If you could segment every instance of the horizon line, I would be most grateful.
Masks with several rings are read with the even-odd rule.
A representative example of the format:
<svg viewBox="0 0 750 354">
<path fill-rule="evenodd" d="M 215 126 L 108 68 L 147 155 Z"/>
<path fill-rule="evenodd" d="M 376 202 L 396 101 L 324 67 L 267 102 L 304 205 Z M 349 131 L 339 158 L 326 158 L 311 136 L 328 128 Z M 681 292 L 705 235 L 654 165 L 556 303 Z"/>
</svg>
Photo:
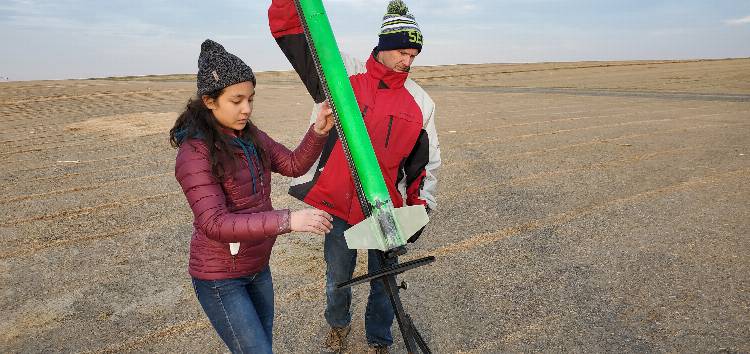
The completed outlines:
<svg viewBox="0 0 750 354">
<path fill-rule="evenodd" d="M 518 62 L 506 62 L 472 63 L 440 64 L 415 65 L 414 68 L 427 67 L 462 66 L 487 65 L 522 65 L 545 64 L 593 63 L 616 63 L 639 62 L 660 62 L 667 63 L 690 62 L 712 61 L 733 60 L 741 60 L 750 59 L 750 57 L 721 57 L 717 58 L 699 58 L 677 59 L 635 59 L 613 60 L 588 60 L 566 61 L 540 61 Z M 158 74 L 144 74 L 113 76 L 90 77 L 74 78 L 48 79 L 27 79 L 13 80 L 8 77 L 0 76 L 0 84 L 5 83 L 44 81 L 100 80 L 126 80 L 130 78 L 139 79 L 153 77 L 184 76 L 195 76 L 197 73 L 160 73 Z M 257 74 L 262 73 L 281 73 L 294 72 L 293 68 L 283 70 L 273 70 L 253 71 Z"/>
</svg>

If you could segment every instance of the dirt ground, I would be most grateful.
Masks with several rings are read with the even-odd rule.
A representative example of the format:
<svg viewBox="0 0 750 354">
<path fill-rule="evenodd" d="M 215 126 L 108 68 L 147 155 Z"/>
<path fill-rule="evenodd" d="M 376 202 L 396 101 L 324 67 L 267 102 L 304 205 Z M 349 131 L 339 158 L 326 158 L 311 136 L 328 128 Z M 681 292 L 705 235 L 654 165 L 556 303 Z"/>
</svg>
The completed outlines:
<svg viewBox="0 0 750 354">
<path fill-rule="evenodd" d="M 419 67 L 412 75 L 435 99 L 443 162 L 436 210 L 427 231 L 402 260 L 434 255 L 438 261 L 402 275 L 410 287 L 401 293 L 404 304 L 435 353 L 556 352 L 750 352 L 750 59 L 729 60 L 563 63 Z M 186 270 L 192 216 L 173 174 L 175 152 L 165 134 L 195 88 L 191 76 L 177 76 L 0 83 L 0 352 L 86 352 L 222 353 L 226 351 L 197 304 Z M 279 237 L 271 260 L 276 292 L 275 352 L 283 353 L 318 353 L 324 330 L 324 267 L 321 238 L 303 233 Z M 260 73 L 254 120 L 274 138 L 295 147 L 305 129 L 311 101 L 293 73 Z M 365 350 L 363 315 L 368 288 L 354 287 L 352 353 Z M 277 209 L 303 207 L 285 193 L 289 179 L 275 175 L 273 199 Z M 405 352 L 396 325 L 394 353 Z"/>
</svg>

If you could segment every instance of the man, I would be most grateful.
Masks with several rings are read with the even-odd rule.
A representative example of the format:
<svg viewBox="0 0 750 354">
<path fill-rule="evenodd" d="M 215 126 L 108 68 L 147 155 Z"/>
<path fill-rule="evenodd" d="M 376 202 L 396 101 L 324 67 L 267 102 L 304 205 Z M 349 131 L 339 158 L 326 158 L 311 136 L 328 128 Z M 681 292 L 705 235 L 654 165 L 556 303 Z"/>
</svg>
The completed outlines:
<svg viewBox="0 0 750 354">
<path fill-rule="evenodd" d="M 434 103 L 423 89 L 407 77 L 411 66 L 422 49 L 422 35 L 417 23 L 402 0 L 393 0 L 389 5 L 382 24 L 378 43 L 365 64 L 344 55 L 344 61 L 360 109 L 394 206 L 423 205 L 429 211 L 435 208 L 436 170 L 440 164 L 440 153 L 434 119 Z M 325 317 L 331 328 L 324 343 L 324 351 L 339 352 L 346 348 L 351 319 L 351 289 L 335 289 L 336 284 L 351 279 L 356 262 L 357 251 L 348 249 L 343 234 L 346 229 L 364 219 L 343 149 L 335 131 L 330 134 L 319 160 L 308 173 L 292 182 L 290 194 L 312 206 L 330 213 L 334 217 L 333 228 L 325 237 L 324 254 L 327 266 L 326 281 L 327 303 Z M 316 103 L 324 102 L 325 96 L 293 0 L 273 0 L 269 12 L 269 23 L 273 36 L 300 77 Z M 371 283 L 365 319 L 366 337 L 371 352 L 387 352 L 392 342 L 391 328 L 395 314 L 380 280 Z M 368 267 L 370 272 L 383 268 L 375 251 L 369 250 Z M 409 243 L 416 240 L 420 233 L 409 238 Z"/>
</svg>

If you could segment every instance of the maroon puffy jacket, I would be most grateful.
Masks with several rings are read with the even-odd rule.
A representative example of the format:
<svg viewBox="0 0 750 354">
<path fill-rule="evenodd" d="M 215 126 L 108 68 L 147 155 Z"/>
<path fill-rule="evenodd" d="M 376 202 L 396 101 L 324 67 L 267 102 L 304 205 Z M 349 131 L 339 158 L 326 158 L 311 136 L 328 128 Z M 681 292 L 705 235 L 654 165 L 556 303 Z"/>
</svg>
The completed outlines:
<svg viewBox="0 0 750 354">
<path fill-rule="evenodd" d="M 264 166 L 255 194 L 253 193 L 252 180 L 248 167 L 248 160 L 240 148 L 232 146 L 235 159 L 239 162 L 233 172 L 221 181 L 212 173 L 208 149 L 203 140 L 189 139 L 181 144 L 176 157 L 175 176 L 181 186 L 194 215 L 194 227 L 190 247 L 189 274 L 197 279 L 212 280 L 234 278 L 256 273 L 268 264 L 272 247 L 278 235 L 290 232 L 290 213 L 288 209 L 274 210 L 270 198 L 271 179 L 270 171 L 293 177 L 300 176 L 312 166 L 325 143 L 326 137 L 315 133 L 311 126 L 296 150 L 292 151 L 275 141 L 262 131 L 257 131 L 257 144 L 264 148 L 269 157 L 271 167 Z M 240 242 L 239 253 L 231 256 L 229 243 Z M 254 157 L 249 161 L 257 167 L 261 163 Z"/>
</svg>

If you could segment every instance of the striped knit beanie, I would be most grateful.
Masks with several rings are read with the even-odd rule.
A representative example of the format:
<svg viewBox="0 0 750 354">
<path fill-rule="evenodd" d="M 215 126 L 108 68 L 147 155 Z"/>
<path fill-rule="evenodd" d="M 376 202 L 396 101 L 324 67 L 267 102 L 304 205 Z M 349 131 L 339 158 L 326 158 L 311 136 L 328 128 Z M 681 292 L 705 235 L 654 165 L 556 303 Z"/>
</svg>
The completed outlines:
<svg viewBox="0 0 750 354">
<path fill-rule="evenodd" d="M 256 79 L 252 69 L 239 58 L 232 54 L 227 52 L 222 45 L 207 38 L 202 44 L 198 62 L 197 87 L 197 94 L 199 96 L 213 92 L 241 82 L 250 81 L 255 85 Z"/>
<path fill-rule="evenodd" d="M 388 4 L 387 13 L 384 15 L 379 36 L 379 42 L 376 51 L 383 51 L 399 49 L 414 48 L 421 52 L 423 41 L 422 34 L 416 21 L 413 15 L 408 12 L 408 8 L 402 0 L 393 0 Z"/>
</svg>

